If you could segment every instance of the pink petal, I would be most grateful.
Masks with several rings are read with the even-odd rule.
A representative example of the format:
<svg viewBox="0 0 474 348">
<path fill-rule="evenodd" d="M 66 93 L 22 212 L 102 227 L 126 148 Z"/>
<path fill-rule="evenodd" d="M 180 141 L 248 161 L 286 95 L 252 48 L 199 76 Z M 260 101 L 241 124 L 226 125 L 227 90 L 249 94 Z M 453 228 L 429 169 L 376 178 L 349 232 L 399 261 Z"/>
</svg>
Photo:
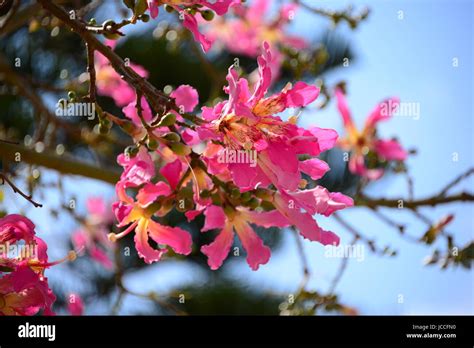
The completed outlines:
<svg viewBox="0 0 474 348">
<path fill-rule="evenodd" d="M 245 221 L 236 221 L 234 226 L 243 246 L 247 253 L 247 262 L 253 271 L 258 270 L 259 266 L 265 264 L 269 261 L 271 254 L 270 248 L 264 245 L 262 240 L 254 231 Z"/>
<path fill-rule="evenodd" d="M 192 239 L 190 233 L 178 227 L 174 227 L 166 226 L 159 224 L 153 221 L 149 221 L 149 227 L 150 237 L 157 243 L 170 246 L 176 253 L 187 255 L 191 253 L 192 249 Z"/>
<path fill-rule="evenodd" d="M 220 229 L 224 228 L 226 217 L 224 211 L 221 207 L 213 205 L 210 206 L 205 209 L 204 213 L 205 217 L 205 222 L 204 226 L 201 231 L 203 232 L 206 231 L 214 229 Z"/>
<path fill-rule="evenodd" d="M 314 127 L 310 129 L 310 131 L 317 139 L 320 151 L 323 152 L 328 150 L 334 147 L 336 143 L 338 138 L 338 134 L 335 130 L 331 129 L 327 129 L 316 127 Z"/>
<path fill-rule="evenodd" d="M 375 144 L 375 151 L 379 156 L 388 160 L 393 160 L 402 161 L 407 158 L 407 153 L 402 147 L 396 140 L 378 140 Z"/>
<path fill-rule="evenodd" d="M 69 299 L 73 298 L 75 302 L 68 301 L 68 310 L 71 315 L 75 316 L 79 316 L 83 315 L 84 309 L 84 305 L 81 297 L 77 294 L 69 294 L 68 297 Z"/>
<path fill-rule="evenodd" d="M 201 45 L 202 49 L 206 52 L 209 50 L 212 44 L 206 37 L 199 32 L 198 28 L 198 24 L 196 18 L 186 12 L 182 12 L 184 13 L 184 19 L 183 26 L 187 28 L 193 35 L 196 41 L 198 41 Z"/>
<path fill-rule="evenodd" d="M 192 87 L 188 85 L 181 85 L 170 94 L 171 97 L 175 99 L 175 102 L 178 107 L 182 107 L 185 112 L 192 112 L 199 102 L 199 98 L 197 90 Z"/>
<path fill-rule="evenodd" d="M 330 170 L 329 165 L 325 162 L 316 158 L 299 162 L 299 167 L 301 171 L 309 175 L 313 180 L 317 180 L 321 178 L 325 175 L 326 172 Z"/>
<path fill-rule="evenodd" d="M 213 242 L 208 245 L 201 246 L 201 252 L 208 257 L 208 265 L 212 270 L 216 270 L 222 266 L 223 262 L 227 257 L 229 253 L 231 247 L 233 243 L 234 235 L 232 229 L 232 225 L 229 224 L 224 227 L 214 240 Z"/>
<path fill-rule="evenodd" d="M 150 16 L 154 19 L 158 16 L 159 12 L 159 10 L 158 6 L 156 2 L 156 0 L 147 0 L 148 7 L 150 12 Z"/>
<path fill-rule="evenodd" d="M 181 178 L 182 166 L 182 162 L 178 159 L 177 159 L 173 162 L 167 163 L 167 164 L 163 166 L 160 170 L 160 174 L 162 174 L 166 179 L 173 190 L 175 189 L 178 183 Z"/>
<path fill-rule="evenodd" d="M 349 108 L 348 107 L 346 99 L 341 89 L 337 88 L 335 92 L 335 94 L 337 102 L 337 107 L 343 119 L 344 125 L 347 128 L 351 128 L 354 126 L 353 123 Z"/>
<path fill-rule="evenodd" d="M 287 219 L 277 210 L 265 212 L 247 211 L 241 213 L 243 214 L 248 221 L 258 225 L 266 228 L 275 227 L 281 227 L 279 228 L 287 227 L 290 225 Z"/>
<path fill-rule="evenodd" d="M 285 93 L 286 107 L 302 107 L 307 105 L 311 103 L 316 100 L 319 94 L 320 90 L 318 87 L 309 85 L 304 82 L 300 81 L 294 85 L 292 89 Z"/>
<path fill-rule="evenodd" d="M 159 261 L 164 253 L 166 253 L 166 249 L 154 249 L 149 245 L 148 238 L 148 230 L 147 232 L 148 223 L 145 219 L 141 219 L 138 224 L 135 230 L 135 235 L 134 239 L 137 252 L 140 257 L 148 264 L 150 264 L 156 261 Z"/>
<path fill-rule="evenodd" d="M 95 246 L 94 245 L 90 251 L 91 258 L 92 258 L 103 266 L 107 269 L 111 269 L 113 268 L 113 264 L 111 260 L 107 254 L 102 250 L 99 248 Z"/>
<path fill-rule="evenodd" d="M 167 196 L 171 194 L 171 190 L 169 186 L 164 182 L 158 182 L 157 184 L 147 183 L 143 186 L 138 193 L 136 198 L 141 207 L 145 208 L 151 204 L 160 196 Z"/>
<path fill-rule="evenodd" d="M 367 128 L 374 128 L 378 122 L 387 120 L 391 117 L 394 111 L 398 108 L 399 104 L 399 99 L 394 97 L 395 98 L 390 98 L 379 103 L 367 118 L 365 126 Z"/>
</svg>

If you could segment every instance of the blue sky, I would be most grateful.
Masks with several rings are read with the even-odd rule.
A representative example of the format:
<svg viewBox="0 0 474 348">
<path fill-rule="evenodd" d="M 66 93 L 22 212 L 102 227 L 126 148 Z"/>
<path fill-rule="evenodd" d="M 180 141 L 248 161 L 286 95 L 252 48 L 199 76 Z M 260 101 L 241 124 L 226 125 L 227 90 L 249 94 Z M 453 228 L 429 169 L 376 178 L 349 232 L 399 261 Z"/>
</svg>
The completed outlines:
<svg viewBox="0 0 474 348">
<path fill-rule="evenodd" d="M 406 148 L 416 148 L 419 153 L 408 160 L 408 165 L 415 182 L 415 195 L 421 198 L 438 191 L 455 176 L 473 166 L 473 58 L 472 54 L 473 32 L 473 4 L 470 0 L 420 1 L 387 1 L 377 0 L 355 1 L 309 1 L 305 3 L 336 9 L 353 3 L 357 9 L 366 5 L 371 8 L 371 17 L 354 32 L 343 25 L 337 29 L 349 39 L 355 50 L 358 59 L 347 67 L 330 73 L 326 78 L 329 85 L 344 79 L 348 84 L 348 102 L 357 123 L 361 125 L 376 103 L 388 96 L 398 96 L 402 101 L 419 103 L 421 113 L 418 120 L 408 117 L 399 116 L 380 126 L 381 135 L 388 137 L 396 135 Z M 372 236 L 382 245 L 389 244 L 400 252 L 396 258 L 380 258 L 366 250 L 362 263 L 352 259 L 337 289 L 343 302 L 358 308 L 362 314 L 474 314 L 474 272 L 460 269 L 440 270 L 436 267 L 425 267 L 422 263 L 423 258 L 430 253 L 430 248 L 408 242 L 399 238 L 396 232 L 362 209 L 343 211 L 342 216 L 367 235 Z M 271 261 L 254 273 L 242 262 L 231 266 L 233 276 L 263 288 L 289 293 L 296 290 L 302 275 L 293 234 L 287 233 L 283 247 L 273 253 Z M 130 288 L 143 291 L 154 288 L 163 291 L 200 278 L 188 265 L 177 262 L 153 266 L 126 279 Z M 308 258 L 312 274 L 309 288 L 323 290 L 327 289 L 341 259 L 324 257 L 324 247 L 304 240 L 303 245 Z M 461 246 L 473 239 L 473 206 L 451 204 L 440 208 L 424 210 L 426 214 L 434 218 L 455 212 L 456 218 L 449 229 L 456 232 L 456 239 Z M 332 103 L 323 111 L 310 110 L 302 117 L 305 124 L 333 128 L 342 132 L 341 121 Z M 309 38 L 327 28 L 328 22 L 300 10 L 296 16 L 292 30 Z M 387 177 L 372 185 L 368 190 L 372 195 L 393 197 L 406 196 L 406 182 L 401 177 Z M 425 231 L 424 226 L 403 212 L 385 211 L 390 215 L 409 225 L 409 233 L 420 235 Z M 53 240 L 61 232 L 37 211 L 30 217 L 44 230 L 48 230 L 45 239 Z M 349 243 L 351 238 L 334 220 L 317 218 L 321 226 L 341 234 L 342 243 Z M 88 191 L 112 195 L 114 190 L 109 186 L 88 181 Z M 472 189 L 473 179 L 466 181 L 453 191 Z M 84 180 L 71 179 L 70 184 L 85 186 Z M 125 305 L 131 308 L 141 303 L 130 300 Z M 459 161 L 453 162 L 453 153 L 458 153 Z M 457 58 L 459 67 L 453 67 L 453 58 Z M 91 308 L 90 313 L 99 312 L 100 308 Z M 403 303 L 398 303 L 399 295 L 403 295 Z M 71 290 L 80 285 L 71 283 Z M 76 186 L 73 191 L 81 193 Z M 66 220 L 64 226 L 71 226 Z M 64 238 L 58 242 L 65 244 Z"/>
</svg>

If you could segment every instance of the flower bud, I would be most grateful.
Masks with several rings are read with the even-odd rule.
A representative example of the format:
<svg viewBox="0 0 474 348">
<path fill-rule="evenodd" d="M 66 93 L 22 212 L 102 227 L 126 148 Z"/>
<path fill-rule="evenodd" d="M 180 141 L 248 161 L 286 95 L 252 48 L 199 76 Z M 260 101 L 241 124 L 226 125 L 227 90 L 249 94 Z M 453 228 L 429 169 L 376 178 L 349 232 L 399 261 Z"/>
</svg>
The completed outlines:
<svg viewBox="0 0 474 348">
<path fill-rule="evenodd" d="M 132 146 L 128 146 L 125 150 L 125 154 L 127 157 L 131 158 L 135 157 L 138 154 L 139 150 L 137 146 L 131 145 Z"/>
<path fill-rule="evenodd" d="M 185 145 L 186 144 L 179 143 L 175 142 L 177 143 L 172 143 L 168 145 L 173 152 L 178 155 L 188 155 L 191 153 L 191 149 L 190 147 Z"/>
<path fill-rule="evenodd" d="M 175 124 L 176 120 L 176 115 L 172 113 L 168 113 L 162 117 L 157 126 L 160 127 L 171 126 Z"/>
<path fill-rule="evenodd" d="M 213 19 L 215 15 L 213 11 L 209 10 L 204 10 L 202 11 L 201 12 L 201 16 L 207 21 L 211 21 Z"/>
<path fill-rule="evenodd" d="M 170 132 L 166 134 L 161 138 L 168 142 L 176 143 L 180 141 L 180 137 L 177 133 L 171 132 Z"/>
</svg>

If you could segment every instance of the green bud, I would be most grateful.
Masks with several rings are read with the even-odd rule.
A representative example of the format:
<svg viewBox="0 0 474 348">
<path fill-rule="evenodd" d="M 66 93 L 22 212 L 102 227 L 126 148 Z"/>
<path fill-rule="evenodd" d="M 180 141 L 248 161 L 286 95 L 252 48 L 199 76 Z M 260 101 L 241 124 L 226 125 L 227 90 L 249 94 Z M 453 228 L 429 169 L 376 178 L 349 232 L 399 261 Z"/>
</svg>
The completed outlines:
<svg viewBox="0 0 474 348">
<path fill-rule="evenodd" d="M 200 197 L 202 198 L 206 198 L 210 197 L 210 191 L 205 189 L 200 192 Z"/>
<path fill-rule="evenodd" d="M 146 14 L 142 14 L 140 17 L 140 19 L 141 21 L 147 23 L 145 22 L 149 22 L 150 18 L 150 16 Z"/>
<path fill-rule="evenodd" d="M 132 146 L 128 146 L 125 150 L 125 154 L 127 157 L 131 158 L 135 157 L 138 154 L 139 150 L 137 146 L 131 145 Z"/>
<path fill-rule="evenodd" d="M 148 7 L 147 2 L 146 0 L 137 0 L 134 7 L 134 12 L 135 16 L 138 16 L 144 14 Z"/>
<path fill-rule="evenodd" d="M 273 200 L 273 196 L 270 190 L 262 188 L 259 188 L 255 190 L 255 196 L 263 200 L 271 201 Z"/>
<path fill-rule="evenodd" d="M 222 201 L 219 195 L 219 194 L 216 193 L 212 195 L 211 198 L 214 205 L 218 205 L 218 206 L 222 205 Z"/>
<path fill-rule="evenodd" d="M 103 125 L 105 124 L 100 123 L 98 128 L 99 132 L 101 135 L 105 135 L 109 133 L 109 128 L 105 126 Z"/>
<path fill-rule="evenodd" d="M 244 202 L 248 202 L 252 197 L 252 196 L 251 192 L 248 191 L 241 194 L 241 200 Z"/>
<path fill-rule="evenodd" d="M 76 93 L 73 91 L 69 91 L 68 94 L 68 98 L 71 99 L 71 100 L 76 98 Z"/>
<path fill-rule="evenodd" d="M 171 126 L 175 124 L 176 120 L 176 115 L 171 113 L 169 113 L 163 116 L 158 124 L 159 127 Z"/>
<path fill-rule="evenodd" d="M 254 197 L 250 199 L 246 204 L 249 208 L 254 209 L 255 209 L 260 206 L 260 201 L 256 198 Z"/>
<path fill-rule="evenodd" d="M 158 148 L 159 144 L 157 140 L 153 138 L 148 138 L 147 143 L 147 148 L 152 151 L 156 150 Z"/>
<path fill-rule="evenodd" d="M 207 21 L 211 21 L 213 19 L 215 15 L 213 11 L 209 10 L 204 10 L 202 11 L 201 12 L 201 16 Z"/>
<path fill-rule="evenodd" d="M 96 25 L 97 23 L 95 18 L 91 18 L 88 22 L 89 25 Z"/>
<path fill-rule="evenodd" d="M 169 132 L 162 137 L 165 141 L 175 143 L 180 141 L 180 137 L 177 133 L 171 132 Z"/>
<path fill-rule="evenodd" d="M 260 205 L 265 211 L 270 211 L 275 209 L 275 207 L 271 202 L 267 201 L 262 201 Z"/>
<path fill-rule="evenodd" d="M 179 155 L 188 155 L 192 152 L 191 151 L 190 147 L 186 146 L 185 144 L 179 143 L 173 143 L 169 144 L 170 149 L 176 154 Z"/>
<path fill-rule="evenodd" d="M 235 189 L 232 189 L 230 196 L 232 199 L 236 199 L 240 198 L 241 194 L 240 190 L 237 188 L 233 188 Z"/>
<path fill-rule="evenodd" d="M 101 124 L 108 129 L 111 129 L 112 125 L 112 123 L 109 119 L 105 118 L 103 118 L 100 120 L 100 124 Z"/>
<path fill-rule="evenodd" d="M 134 9 L 135 5 L 135 0 L 123 0 L 123 2 L 127 8 L 132 9 Z"/>
</svg>

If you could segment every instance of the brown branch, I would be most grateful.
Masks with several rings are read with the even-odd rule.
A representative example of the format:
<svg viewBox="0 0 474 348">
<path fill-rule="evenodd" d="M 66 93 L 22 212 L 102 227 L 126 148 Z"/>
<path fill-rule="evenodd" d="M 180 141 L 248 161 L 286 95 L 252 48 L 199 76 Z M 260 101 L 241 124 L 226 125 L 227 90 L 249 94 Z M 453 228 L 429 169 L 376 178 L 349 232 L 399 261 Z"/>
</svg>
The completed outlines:
<svg viewBox="0 0 474 348">
<path fill-rule="evenodd" d="M 458 194 L 450 196 L 435 196 L 422 199 L 412 200 L 406 200 L 402 198 L 394 199 L 384 199 L 386 198 L 375 199 L 365 196 L 361 196 L 355 200 L 355 205 L 358 206 L 367 207 L 373 209 L 377 207 L 385 207 L 398 208 L 400 201 L 403 205 L 403 208 L 414 209 L 423 206 L 436 206 L 441 204 L 445 204 L 455 202 L 470 202 L 474 201 L 474 194 L 463 192 Z"/>
<path fill-rule="evenodd" d="M 17 153 L 21 153 L 21 160 L 31 164 L 33 164 L 55 170 L 64 174 L 78 175 L 114 184 L 119 180 L 120 172 L 110 169 L 96 167 L 85 163 L 79 162 L 75 159 L 67 156 L 59 156 L 46 152 L 39 153 L 31 149 L 16 145 L 0 142 L 0 153 L 2 154 L 2 158 L 9 159 L 13 162 Z"/>
<path fill-rule="evenodd" d="M 13 189 L 14 193 L 16 193 L 20 195 L 36 207 L 42 207 L 42 204 L 41 204 L 37 202 L 32 199 L 32 195 L 28 195 L 26 194 L 13 183 L 4 173 L 0 172 L 0 180 L 2 181 L 1 185 L 2 185 L 6 183 Z"/>
<path fill-rule="evenodd" d="M 169 109 L 179 110 L 172 99 L 160 91 L 126 64 L 123 59 L 119 56 L 110 48 L 98 40 L 87 28 L 86 24 L 78 20 L 72 19 L 66 11 L 49 0 L 37 0 L 38 3 L 42 5 L 44 9 L 51 13 L 63 22 L 68 27 L 82 38 L 90 48 L 98 51 L 107 58 L 113 68 L 132 86 L 140 91 L 146 98 L 154 110 L 161 110 L 163 105 Z"/>
<path fill-rule="evenodd" d="M 91 102 L 95 103 L 96 99 L 96 75 L 95 66 L 94 53 L 94 49 L 90 44 L 86 44 L 87 50 L 87 70 L 89 74 L 89 90 L 88 97 Z"/>
</svg>

